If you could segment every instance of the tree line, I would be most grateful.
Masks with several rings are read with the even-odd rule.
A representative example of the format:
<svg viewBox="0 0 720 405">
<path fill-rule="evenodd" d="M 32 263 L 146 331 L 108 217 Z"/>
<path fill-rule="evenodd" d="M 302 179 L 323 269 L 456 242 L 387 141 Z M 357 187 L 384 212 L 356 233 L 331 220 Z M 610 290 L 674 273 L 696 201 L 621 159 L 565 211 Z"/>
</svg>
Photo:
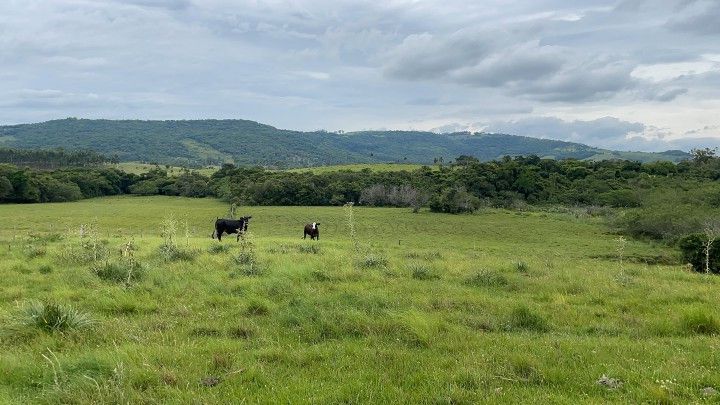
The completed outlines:
<svg viewBox="0 0 720 405">
<path fill-rule="evenodd" d="M 67 150 L 62 148 L 50 149 L 26 149 L 4 148 L 0 147 L 0 163 L 4 163 L 22 167 L 28 167 L 37 169 L 50 170 L 66 167 L 80 167 L 95 166 L 107 163 L 117 163 L 117 157 L 115 156 L 109 158 L 92 150 Z"/>
<path fill-rule="evenodd" d="M 415 212 L 424 206 L 435 212 L 456 213 L 472 212 L 482 206 L 521 209 L 531 206 L 585 207 L 588 213 L 603 213 L 603 207 L 619 208 L 610 219 L 620 231 L 634 237 L 647 238 L 696 247 L 709 239 L 703 232 L 711 221 L 720 217 L 720 160 L 713 150 L 694 150 L 692 158 L 679 163 L 661 162 L 558 160 L 540 158 L 536 156 L 508 157 L 485 163 L 468 156 L 459 156 L 452 165 L 425 166 L 413 171 L 374 171 L 294 172 L 269 170 L 257 167 L 238 167 L 227 163 L 210 177 L 189 170 L 172 177 L 161 166 L 141 175 L 130 174 L 108 166 L 92 166 L 42 170 L 5 164 L 0 165 L 0 202 L 12 203 L 57 202 L 120 194 L 216 197 L 240 205 L 291 205 L 314 206 L 342 205 L 348 202 L 369 206 L 411 207 Z M 720 262 L 720 242 L 704 255 L 718 254 Z M 694 235 L 694 240 L 684 240 L 689 235 Z"/>
</svg>

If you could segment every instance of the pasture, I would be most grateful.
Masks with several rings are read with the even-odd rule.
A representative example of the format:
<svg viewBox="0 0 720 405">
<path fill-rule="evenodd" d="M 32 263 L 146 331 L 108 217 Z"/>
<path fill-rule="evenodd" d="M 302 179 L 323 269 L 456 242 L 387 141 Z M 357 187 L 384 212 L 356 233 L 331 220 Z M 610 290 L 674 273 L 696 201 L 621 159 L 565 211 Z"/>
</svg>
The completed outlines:
<svg viewBox="0 0 720 405">
<path fill-rule="evenodd" d="M 341 171 L 360 171 L 367 169 L 378 172 L 397 171 L 414 171 L 424 166 L 419 164 L 395 163 L 369 163 L 367 164 L 346 164 L 325 166 L 307 167 L 293 169 L 289 169 L 286 171 L 299 173 L 308 172 L 312 172 L 316 174 Z M 427 165 L 434 170 L 437 170 L 437 166 L 431 165 Z"/>
<path fill-rule="evenodd" d="M 215 218 L 226 214 L 229 206 L 216 200 L 167 197 L 112 197 L 64 204 L 0 205 L 0 346 L 0 403 L 400 403 L 607 403 L 684 403 L 718 399 L 708 387 L 720 388 L 718 338 L 719 278 L 690 273 L 665 246 L 623 239 L 609 232 L 602 220 L 571 210 L 561 212 L 485 210 L 473 215 L 412 214 L 409 209 L 321 207 L 240 207 L 236 215 L 252 215 L 248 238 L 237 244 L 232 236 L 220 243 L 210 238 Z M 54 304 L 79 311 L 76 328 L 48 328 L 31 316 L 33 305 Z M 321 222 L 320 241 L 301 240 L 304 223 Z"/>
<path fill-rule="evenodd" d="M 169 176 L 180 176 L 185 170 L 183 167 L 175 166 L 158 165 L 138 162 L 120 162 L 122 163 L 112 164 L 110 166 L 128 173 L 139 175 L 150 172 L 152 170 L 158 168 L 167 171 Z M 216 166 L 207 166 L 197 169 L 186 169 L 188 170 L 199 173 L 205 176 L 210 176 L 220 168 Z"/>
</svg>

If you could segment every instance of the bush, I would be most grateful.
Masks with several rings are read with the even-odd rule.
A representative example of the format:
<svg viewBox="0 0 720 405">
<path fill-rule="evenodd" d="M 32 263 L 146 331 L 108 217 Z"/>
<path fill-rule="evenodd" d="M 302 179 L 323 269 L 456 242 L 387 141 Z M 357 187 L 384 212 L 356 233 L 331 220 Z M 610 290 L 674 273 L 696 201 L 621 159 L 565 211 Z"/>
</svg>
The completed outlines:
<svg viewBox="0 0 720 405">
<path fill-rule="evenodd" d="M 447 188 L 442 193 L 434 195 L 431 199 L 429 204 L 431 211 L 455 214 L 466 213 L 471 213 L 475 211 L 480 207 L 481 203 L 480 199 L 469 193 L 464 188 Z"/>
<path fill-rule="evenodd" d="M 703 218 L 698 217 L 697 212 L 697 207 L 675 206 L 668 206 L 664 207 L 650 207 L 629 213 L 624 216 L 618 218 L 616 225 L 625 233 L 634 237 L 643 237 L 661 240 L 675 240 L 680 237 L 696 231 L 702 228 L 702 222 Z"/>
<path fill-rule="evenodd" d="M 681 251 L 684 262 L 691 264 L 694 271 L 699 272 L 705 272 L 706 266 L 706 256 L 705 247 L 708 239 L 706 235 L 702 234 L 691 234 L 679 240 L 678 245 Z M 720 239 L 710 247 L 710 259 L 709 268 L 710 272 L 715 274 L 720 273 Z"/>
<path fill-rule="evenodd" d="M 599 196 L 599 200 L 603 205 L 618 208 L 638 207 L 642 206 L 642 201 L 638 193 L 638 192 L 628 189 L 622 189 L 620 190 L 614 190 L 603 193 Z"/>
<path fill-rule="evenodd" d="M 193 261 L 195 257 L 195 253 L 193 251 L 180 248 L 176 245 L 164 244 L 159 247 L 159 254 L 167 261 Z"/>
<path fill-rule="evenodd" d="M 35 301 L 25 307 L 19 317 L 20 323 L 26 326 L 31 326 L 47 332 L 60 332 L 73 329 L 78 329 L 91 326 L 95 321 L 87 314 L 74 309 L 68 306 L 64 306 L 54 303 L 43 303 Z"/>
</svg>

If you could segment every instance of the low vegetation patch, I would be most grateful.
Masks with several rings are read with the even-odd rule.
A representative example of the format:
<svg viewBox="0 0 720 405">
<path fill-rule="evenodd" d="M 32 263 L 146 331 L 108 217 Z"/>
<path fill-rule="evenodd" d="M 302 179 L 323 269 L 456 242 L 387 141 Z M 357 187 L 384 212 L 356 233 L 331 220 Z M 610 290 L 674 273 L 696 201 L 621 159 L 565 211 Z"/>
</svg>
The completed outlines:
<svg viewBox="0 0 720 405">
<path fill-rule="evenodd" d="M 124 283 L 129 284 L 141 280 L 145 275 L 145 268 L 141 263 L 134 261 L 108 262 L 99 263 L 92 268 L 93 273 L 103 280 L 118 283 Z"/>
<path fill-rule="evenodd" d="M 437 270 L 429 265 L 422 263 L 412 263 L 408 265 L 408 270 L 410 271 L 412 278 L 419 280 L 431 280 L 440 278 Z"/>
<path fill-rule="evenodd" d="M 231 246 L 228 244 L 216 243 L 214 243 L 208 247 L 207 251 L 212 254 L 219 254 L 226 253 L 231 250 Z"/>
<path fill-rule="evenodd" d="M 680 325 L 681 331 L 687 334 L 716 335 L 720 332 L 720 322 L 712 315 L 703 310 L 695 310 L 697 311 L 687 313 L 683 315 L 680 321 Z"/>
<path fill-rule="evenodd" d="M 502 274 L 498 272 L 485 269 L 483 269 L 478 271 L 471 276 L 465 280 L 465 284 L 470 286 L 477 287 L 502 287 L 508 285 L 509 283 L 508 279 Z"/>
<path fill-rule="evenodd" d="M 321 249 L 319 245 L 317 244 L 301 244 L 297 246 L 300 253 L 313 254 L 319 254 L 321 253 Z"/>
<path fill-rule="evenodd" d="M 95 323 L 94 319 L 90 315 L 70 307 L 51 302 L 46 302 L 32 301 L 25 306 L 17 317 L 18 323 L 22 325 L 36 328 L 46 332 L 61 332 L 89 327 Z"/>
<path fill-rule="evenodd" d="M 382 268 L 387 266 L 389 261 L 386 256 L 375 253 L 369 253 L 364 256 L 360 259 L 358 263 L 361 268 Z"/>
<path fill-rule="evenodd" d="M 514 308 L 510 314 L 506 324 L 506 329 L 513 331 L 514 330 L 521 330 L 537 332 L 544 332 L 550 329 L 547 322 L 543 317 L 524 305 L 521 305 Z"/>
</svg>

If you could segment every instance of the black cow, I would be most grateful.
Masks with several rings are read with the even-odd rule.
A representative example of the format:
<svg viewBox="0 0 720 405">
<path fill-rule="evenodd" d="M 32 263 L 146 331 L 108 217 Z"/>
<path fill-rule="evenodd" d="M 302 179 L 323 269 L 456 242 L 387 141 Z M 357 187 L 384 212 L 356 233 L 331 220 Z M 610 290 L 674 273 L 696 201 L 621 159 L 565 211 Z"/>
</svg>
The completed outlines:
<svg viewBox="0 0 720 405">
<path fill-rule="evenodd" d="M 319 227 L 320 223 L 315 223 L 315 222 L 311 224 L 306 224 L 304 228 L 304 234 L 303 239 L 305 239 L 307 235 L 311 236 L 311 240 L 315 239 L 319 241 Z"/>
<path fill-rule="evenodd" d="M 220 242 L 223 233 L 232 234 L 237 234 L 236 240 L 239 241 L 240 236 L 247 231 L 249 222 L 252 217 L 251 216 L 247 216 L 239 219 L 217 219 L 215 223 L 215 231 L 212 236 L 214 239 L 216 235 Z"/>
</svg>

